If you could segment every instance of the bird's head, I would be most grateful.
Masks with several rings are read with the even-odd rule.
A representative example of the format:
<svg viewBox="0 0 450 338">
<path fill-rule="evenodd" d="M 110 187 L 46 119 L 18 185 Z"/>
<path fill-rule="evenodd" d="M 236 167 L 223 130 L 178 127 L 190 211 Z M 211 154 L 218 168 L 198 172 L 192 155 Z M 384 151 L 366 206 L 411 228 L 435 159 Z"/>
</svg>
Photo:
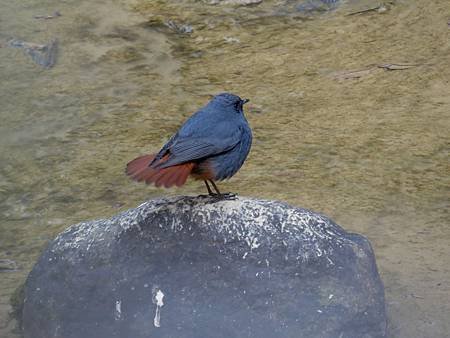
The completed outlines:
<svg viewBox="0 0 450 338">
<path fill-rule="evenodd" d="M 243 113 L 243 105 L 248 102 L 249 102 L 249 99 L 242 99 L 238 96 L 230 93 L 222 93 L 215 96 L 214 96 L 210 103 L 223 108 L 228 109 L 232 109 L 239 113 Z"/>
</svg>

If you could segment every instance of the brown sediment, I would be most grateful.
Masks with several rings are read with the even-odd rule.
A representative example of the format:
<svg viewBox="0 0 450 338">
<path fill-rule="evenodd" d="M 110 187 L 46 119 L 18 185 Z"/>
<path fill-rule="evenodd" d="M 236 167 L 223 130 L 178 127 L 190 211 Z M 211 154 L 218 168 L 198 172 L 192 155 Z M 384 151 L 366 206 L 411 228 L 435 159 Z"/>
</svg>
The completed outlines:
<svg viewBox="0 0 450 338">
<path fill-rule="evenodd" d="M 25 68 L 32 62 L 14 59 L 17 50 L 0 48 L 3 77 L 0 83 L 3 113 L 0 128 L 0 227 L 3 243 L 0 253 L 17 262 L 22 270 L 2 274 L 3 304 L 16 285 L 23 280 L 46 241 L 72 223 L 117 213 L 112 206 L 120 203 L 125 210 L 155 195 L 180 193 L 132 183 L 123 175 L 123 165 L 137 153 L 159 148 L 192 112 L 218 92 L 230 91 L 252 99 L 247 114 L 255 139 L 250 155 L 240 172 L 220 188 L 241 194 L 281 200 L 325 213 L 350 230 L 367 235 L 374 246 L 380 271 L 385 284 L 392 335 L 399 338 L 447 337 L 450 313 L 447 259 L 450 255 L 448 160 L 450 147 L 449 130 L 450 31 L 448 27 L 448 0 L 428 2 L 413 0 L 397 3 L 382 15 L 374 11 L 365 15 L 344 16 L 354 8 L 339 8 L 333 12 L 309 18 L 270 16 L 259 17 L 256 12 L 267 9 L 273 2 L 264 0 L 260 6 L 235 10 L 231 7 L 207 6 L 202 2 L 170 2 L 142 1 L 134 5 L 140 16 L 131 18 L 113 6 L 90 2 L 71 9 L 75 22 L 69 25 L 67 16 L 52 22 L 63 25 L 59 34 L 65 39 L 64 54 L 52 72 L 36 75 L 35 70 Z M 188 36 L 171 35 L 170 40 L 145 22 L 155 18 L 185 23 L 194 27 Z M 205 188 L 201 182 L 192 181 L 183 186 L 182 194 L 202 194 Z M 393 69 L 401 65 L 421 65 L 400 71 L 366 68 L 389 63 Z M 335 81 L 333 73 L 357 69 L 348 74 L 349 81 Z M 119 37 L 116 32 L 133 31 L 133 39 Z M 13 1 L 1 9 L 12 13 Z M 7 308 L 2 307 L 0 319 L 6 318 Z M 380 1 L 365 1 L 370 9 Z M 40 36 L 36 41 L 48 41 L 46 36 Z"/>
</svg>

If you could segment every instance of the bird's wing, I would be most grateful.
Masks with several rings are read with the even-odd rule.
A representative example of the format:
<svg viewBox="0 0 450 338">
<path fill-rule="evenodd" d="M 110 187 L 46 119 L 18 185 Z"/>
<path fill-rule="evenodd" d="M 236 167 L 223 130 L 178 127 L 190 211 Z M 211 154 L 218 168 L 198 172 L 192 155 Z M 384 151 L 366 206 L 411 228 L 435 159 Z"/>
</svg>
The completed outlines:
<svg viewBox="0 0 450 338">
<path fill-rule="evenodd" d="M 224 139 L 214 138 L 192 138 L 194 137 L 179 138 L 175 140 L 168 150 L 169 155 L 167 160 L 156 165 L 157 168 L 163 168 L 187 162 L 196 160 L 210 156 L 216 155 L 227 151 L 235 147 L 240 142 L 239 134 L 236 133 L 230 137 Z"/>
<path fill-rule="evenodd" d="M 240 142 L 242 134 L 241 121 L 232 120 L 224 114 L 218 114 L 205 108 L 198 111 L 185 122 L 178 131 L 166 144 L 157 155 L 151 166 L 155 168 L 163 168 L 187 162 L 201 159 L 210 156 L 216 155 L 229 150 L 236 146 Z"/>
</svg>

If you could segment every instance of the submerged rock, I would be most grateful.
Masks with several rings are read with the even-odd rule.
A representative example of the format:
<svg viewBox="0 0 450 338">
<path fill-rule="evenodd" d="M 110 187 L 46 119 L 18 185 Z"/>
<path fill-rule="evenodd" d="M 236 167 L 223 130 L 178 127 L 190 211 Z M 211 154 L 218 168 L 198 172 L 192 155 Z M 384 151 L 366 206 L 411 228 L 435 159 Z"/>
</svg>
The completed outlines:
<svg viewBox="0 0 450 338">
<path fill-rule="evenodd" d="M 297 5 L 296 9 L 300 12 L 305 12 L 305 13 L 318 11 L 318 12 L 331 10 L 336 8 L 340 3 L 342 1 L 338 0 L 306 0 Z"/>
<path fill-rule="evenodd" d="M 56 61 L 58 45 L 58 40 L 56 39 L 51 40 L 48 44 L 38 44 L 17 39 L 12 39 L 7 42 L 7 46 L 14 48 L 18 48 L 23 49 L 26 54 L 28 54 L 35 63 L 47 69 L 52 67 L 55 65 Z"/>
<path fill-rule="evenodd" d="M 383 286 L 378 274 L 372 249 L 365 237 L 349 233 L 326 217 L 308 210 L 292 207 L 280 202 L 242 198 L 218 201 L 213 198 L 201 197 L 180 197 L 152 200 L 109 219 L 86 222 L 71 226 L 49 245 L 31 272 L 26 283 L 23 310 L 23 329 L 26 338 L 62 337 L 66 338 L 157 337 L 195 338 L 202 337 L 251 337 L 260 338 L 287 337 L 356 338 L 385 337 L 386 321 Z"/>
<path fill-rule="evenodd" d="M 172 20 L 167 20 L 164 24 L 169 28 L 175 32 L 179 34 L 190 34 L 193 32 L 193 28 L 191 25 L 185 24 L 179 24 Z"/>
<path fill-rule="evenodd" d="M 18 268 L 17 264 L 15 261 L 8 259 L 0 259 L 0 272 L 5 271 L 16 271 Z"/>
</svg>

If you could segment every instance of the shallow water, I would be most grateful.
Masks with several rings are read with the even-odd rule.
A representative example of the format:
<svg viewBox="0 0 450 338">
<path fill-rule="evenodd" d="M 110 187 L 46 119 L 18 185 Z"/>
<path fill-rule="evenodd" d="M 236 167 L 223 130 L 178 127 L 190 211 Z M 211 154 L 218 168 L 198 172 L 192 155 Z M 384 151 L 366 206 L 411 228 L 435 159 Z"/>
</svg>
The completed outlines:
<svg viewBox="0 0 450 338">
<path fill-rule="evenodd" d="M 450 37 L 448 1 L 423 2 L 419 0 L 388 2 L 385 11 L 371 11 L 354 15 L 347 14 L 379 6 L 377 1 L 345 1 L 333 11 L 308 14 L 279 10 L 280 1 L 265 1 L 255 6 L 208 5 L 206 1 L 87 1 L 69 2 L 28 0 L 1 4 L 0 27 L 0 259 L 13 259 L 20 268 L 16 271 L 0 271 L 0 337 L 15 337 L 13 320 L 9 320 L 9 296 L 24 279 L 47 242 L 68 225 L 83 220 L 107 217 L 160 194 L 204 194 L 204 186 L 195 180 L 183 188 L 167 191 L 130 182 L 123 174 L 125 162 L 142 153 L 156 150 L 192 112 L 206 102 L 211 94 L 228 90 L 252 99 L 246 112 L 256 138 L 250 156 L 241 171 L 231 180 L 220 185 L 223 189 L 263 198 L 278 199 L 327 214 L 345 228 L 366 235 L 372 242 L 385 287 L 391 337 L 447 337 L 450 330 L 450 267 L 449 169 L 450 129 Z M 21 50 L 6 47 L 9 38 L 44 44 L 56 37 L 60 43 L 55 67 L 43 69 Z M 408 69 L 387 71 L 377 64 L 413 64 Z M 33 15 L 47 15 L 59 10 L 62 16 L 48 20 L 33 19 Z M 190 35 L 173 27 L 193 27 Z M 166 25 L 169 19 L 177 25 Z"/>
</svg>

